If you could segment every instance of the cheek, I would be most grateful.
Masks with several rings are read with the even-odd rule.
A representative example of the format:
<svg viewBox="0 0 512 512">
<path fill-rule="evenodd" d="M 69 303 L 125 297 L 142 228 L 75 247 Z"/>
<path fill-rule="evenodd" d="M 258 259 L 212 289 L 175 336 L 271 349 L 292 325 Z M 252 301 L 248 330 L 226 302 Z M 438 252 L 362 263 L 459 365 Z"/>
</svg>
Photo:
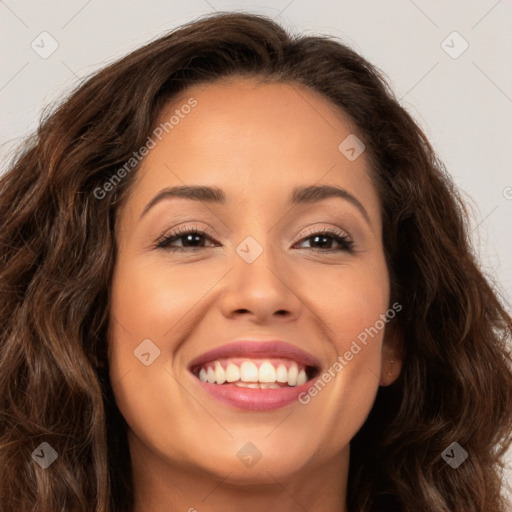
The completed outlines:
<svg viewBox="0 0 512 512">
<path fill-rule="evenodd" d="M 340 268 L 338 273 L 318 274 L 311 278 L 310 286 L 309 305 L 321 322 L 325 337 L 330 339 L 335 351 L 316 384 L 310 388 L 301 398 L 301 402 L 309 411 L 310 417 L 323 419 L 317 424 L 322 431 L 322 438 L 331 440 L 333 444 L 340 446 L 349 441 L 364 422 L 374 402 L 379 385 L 381 360 L 381 347 L 386 324 L 386 313 L 389 307 L 389 285 L 388 274 L 385 266 L 382 262 L 374 266 Z"/>
<path fill-rule="evenodd" d="M 132 261 L 129 265 L 119 261 L 113 281 L 113 289 L 111 311 L 117 323 L 130 333 L 134 341 L 152 337 L 156 340 L 174 340 L 187 322 L 188 315 L 219 279 L 219 272 L 212 273 L 207 265 L 195 266 L 179 265 L 145 264 Z"/>
<path fill-rule="evenodd" d="M 113 282 L 110 354 L 111 379 L 119 408 L 134 430 L 143 435 L 153 432 L 166 439 L 170 431 L 183 436 L 178 424 L 171 423 L 164 412 L 171 402 L 173 412 L 191 413 L 195 406 L 165 370 L 177 347 L 187 340 L 193 330 L 205 320 L 205 313 L 220 299 L 219 290 L 232 291 L 241 284 L 228 279 L 230 288 L 222 280 L 233 264 L 229 261 L 165 264 L 165 259 L 150 263 L 127 257 L 118 261 Z M 290 291 L 300 299 L 297 329 L 303 327 L 323 341 L 323 346 L 332 360 L 326 362 L 336 376 L 314 395 L 297 416 L 297 424 L 290 423 L 298 432 L 307 431 L 307 418 L 317 418 L 315 441 L 309 440 L 319 448 L 327 438 L 331 441 L 325 445 L 341 447 L 348 442 L 362 424 L 373 403 L 378 386 L 380 351 L 383 330 L 378 330 L 376 335 L 366 335 L 366 345 L 360 341 L 388 309 L 388 278 L 385 266 L 381 261 L 363 262 L 333 266 L 309 260 L 299 260 L 278 270 L 286 286 L 279 279 L 268 281 L 268 286 L 276 286 L 284 301 Z M 134 355 L 134 350 L 147 338 L 158 344 L 162 354 L 147 368 Z M 238 300 L 245 300 L 251 289 L 245 288 Z M 198 409 L 194 412 L 202 418 L 203 412 Z M 337 360 L 337 356 L 345 357 L 343 363 Z M 359 339 L 359 349 L 352 344 Z M 244 307 L 242 303 L 232 303 L 237 306 Z"/>
<path fill-rule="evenodd" d="M 175 415 L 180 411 L 179 392 L 179 385 L 170 374 L 169 359 L 189 328 L 188 314 L 211 286 L 212 276 L 206 277 L 205 281 L 194 278 L 179 266 L 172 270 L 158 266 L 139 262 L 136 257 L 121 255 L 117 262 L 113 277 L 109 337 L 109 358 L 110 378 L 117 406 L 130 427 L 146 445 L 152 444 L 149 438 L 166 439 L 173 430 L 165 414 L 171 409 Z"/>
<path fill-rule="evenodd" d="M 212 301 L 216 300 L 215 288 L 230 269 L 230 265 L 219 261 L 208 264 L 201 262 L 166 264 L 164 255 L 162 261 L 148 263 L 133 257 L 121 258 L 117 263 L 113 281 L 111 308 L 112 325 L 111 354 L 121 367 L 133 365 L 133 352 L 143 340 L 151 339 L 170 357 L 178 344 L 185 340 L 188 332 L 194 328 L 192 323 L 198 321 L 197 312 L 212 306 Z M 385 265 L 382 261 L 332 266 L 310 261 L 300 261 L 280 269 L 281 276 L 291 290 L 305 306 L 300 322 L 320 325 L 318 334 L 331 342 L 340 356 L 351 348 L 351 341 L 358 339 L 364 341 L 365 335 L 386 311 L 389 297 L 388 277 Z M 379 336 L 370 347 L 379 352 Z"/>
<path fill-rule="evenodd" d="M 377 327 L 379 331 L 383 330 L 381 315 L 385 314 L 389 306 L 389 279 L 387 269 L 383 260 L 377 260 L 374 264 L 357 264 L 340 266 L 336 270 L 324 268 L 315 272 L 304 272 L 302 295 L 306 298 L 310 307 L 318 316 L 326 327 L 329 336 L 339 354 L 349 349 L 351 340 L 364 339 L 364 334 L 378 322 Z"/>
<path fill-rule="evenodd" d="M 137 416 L 143 411 L 147 412 L 146 418 L 150 417 L 151 405 L 156 399 L 149 400 L 156 390 L 169 389 L 169 362 L 178 346 L 186 339 L 189 332 L 200 321 L 201 301 L 219 280 L 223 272 L 212 272 L 208 265 L 195 266 L 179 265 L 174 266 L 142 262 L 135 257 L 123 254 L 116 263 L 112 284 L 109 338 L 109 356 L 110 378 L 119 407 L 126 417 Z"/>
</svg>

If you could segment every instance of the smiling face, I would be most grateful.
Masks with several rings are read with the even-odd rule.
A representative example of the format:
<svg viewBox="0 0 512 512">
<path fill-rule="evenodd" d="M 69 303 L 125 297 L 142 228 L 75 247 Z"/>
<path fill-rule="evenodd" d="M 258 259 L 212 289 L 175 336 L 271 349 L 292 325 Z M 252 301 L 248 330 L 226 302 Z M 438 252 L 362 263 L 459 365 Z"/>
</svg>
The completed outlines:
<svg viewBox="0 0 512 512">
<path fill-rule="evenodd" d="M 177 115 L 167 132 L 145 159 L 129 196 L 117 216 L 118 255 L 113 279 L 109 347 L 110 377 L 118 406 L 129 426 L 129 440 L 135 472 L 158 466 L 160 474 L 177 469 L 224 478 L 229 472 L 229 482 L 297 482 L 324 466 L 340 474 L 347 470 L 350 440 L 362 426 L 372 406 L 379 385 L 389 385 L 398 375 L 400 360 L 390 344 L 383 344 L 383 319 L 390 306 L 389 278 L 384 257 L 378 195 L 369 175 L 365 154 L 350 160 L 337 146 L 355 130 L 327 99 L 306 88 L 293 84 L 267 84 L 240 79 L 190 88 L 162 114 L 161 123 Z M 238 340 L 253 340 L 257 343 L 206 354 Z M 250 352 L 270 340 L 282 340 L 289 345 L 270 344 L 262 353 Z M 267 382 L 250 388 L 232 383 L 239 380 Z M 203 188 L 180 194 L 169 189 L 186 186 Z M 182 108 L 191 97 L 198 102 L 192 109 Z M 390 356 L 396 362 L 387 373 Z M 306 393 L 320 379 L 315 392 Z M 209 383 L 217 377 L 224 384 Z"/>
</svg>

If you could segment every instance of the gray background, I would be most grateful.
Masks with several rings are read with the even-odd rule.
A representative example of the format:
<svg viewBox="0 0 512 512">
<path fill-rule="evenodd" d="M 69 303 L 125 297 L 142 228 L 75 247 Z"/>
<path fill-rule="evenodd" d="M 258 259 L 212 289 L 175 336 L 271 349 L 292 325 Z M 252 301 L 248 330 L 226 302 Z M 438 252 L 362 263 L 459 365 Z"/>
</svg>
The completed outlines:
<svg viewBox="0 0 512 512">
<path fill-rule="evenodd" d="M 86 0 L 51 1 L 0 0 L 0 36 L 3 50 L 0 65 L 0 173 L 4 170 L 14 147 L 37 125 L 44 106 L 58 100 L 78 84 L 81 78 L 178 25 L 215 10 L 242 10 L 270 15 L 292 31 L 335 35 L 350 45 L 383 71 L 403 104 L 420 124 L 467 199 L 472 210 L 472 237 L 484 271 L 494 281 L 509 312 L 512 294 L 512 232 L 510 228 L 512 213 L 512 114 L 512 0 L 455 1 L 395 0 L 391 2 L 334 0 L 312 1 L 303 0 L 249 1 L 210 0 L 174 1 L 153 0 L 147 3 L 139 0 L 114 1 Z M 45 56 L 54 44 L 59 46 L 51 55 Z M 512 482 L 512 472 L 507 472 L 507 481 Z"/>
</svg>

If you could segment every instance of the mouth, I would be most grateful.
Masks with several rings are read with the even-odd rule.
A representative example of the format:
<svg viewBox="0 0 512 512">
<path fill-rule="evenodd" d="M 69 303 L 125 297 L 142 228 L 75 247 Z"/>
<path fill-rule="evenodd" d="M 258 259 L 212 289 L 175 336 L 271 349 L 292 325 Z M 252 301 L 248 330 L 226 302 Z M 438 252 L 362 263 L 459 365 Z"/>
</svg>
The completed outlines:
<svg viewBox="0 0 512 512">
<path fill-rule="evenodd" d="M 291 387 L 300 386 L 313 378 L 317 372 L 316 368 L 290 359 L 280 358 L 259 359 L 231 357 L 230 358 L 218 359 L 196 366 L 190 371 L 203 382 L 211 384 L 224 386 L 229 385 L 253 389 L 279 389 L 283 387 Z"/>
<path fill-rule="evenodd" d="M 297 400 L 298 395 L 310 386 L 320 372 L 320 366 L 314 357 L 298 348 L 281 341 L 265 342 L 246 341 L 236 342 L 213 350 L 192 361 L 188 368 L 201 388 L 218 400 L 233 407 L 256 411 L 270 410 L 287 405 Z"/>
</svg>

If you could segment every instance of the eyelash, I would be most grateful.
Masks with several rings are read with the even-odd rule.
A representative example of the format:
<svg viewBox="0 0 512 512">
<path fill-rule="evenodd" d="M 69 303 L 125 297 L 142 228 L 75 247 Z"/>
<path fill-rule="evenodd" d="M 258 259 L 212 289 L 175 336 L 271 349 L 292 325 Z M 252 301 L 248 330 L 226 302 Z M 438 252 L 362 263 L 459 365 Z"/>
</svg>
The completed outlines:
<svg viewBox="0 0 512 512">
<path fill-rule="evenodd" d="M 170 243 L 187 235 L 194 234 L 205 236 L 216 243 L 218 243 L 207 230 L 191 227 L 186 228 L 180 228 L 158 240 L 155 246 L 156 249 L 163 249 L 170 252 L 196 252 L 201 249 L 205 249 L 207 247 L 171 247 Z M 317 252 L 345 252 L 352 253 L 354 243 L 344 232 L 333 228 L 326 228 L 318 231 L 313 230 L 306 234 L 298 243 L 319 235 L 328 235 L 342 246 L 338 249 L 305 248 Z"/>
</svg>

